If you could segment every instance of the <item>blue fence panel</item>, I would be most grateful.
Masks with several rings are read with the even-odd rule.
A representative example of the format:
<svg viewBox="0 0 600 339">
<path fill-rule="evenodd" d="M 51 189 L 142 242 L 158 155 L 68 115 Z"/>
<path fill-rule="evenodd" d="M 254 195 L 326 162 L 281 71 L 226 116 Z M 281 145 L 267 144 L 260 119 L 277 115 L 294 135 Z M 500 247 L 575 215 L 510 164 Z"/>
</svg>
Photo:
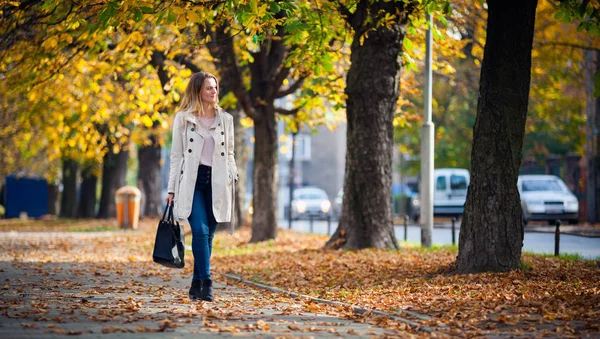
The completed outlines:
<svg viewBox="0 0 600 339">
<path fill-rule="evenodd" d="M 26 212 L 29 217 L 39 217 L 48 213 L 48 189 L 46 180 L 33 178 L 19 178 L 12 176 L 6 178 L 5 193 L 6 211 L 5 218 L 18 218 L 21 212 Z"/>
</svg>

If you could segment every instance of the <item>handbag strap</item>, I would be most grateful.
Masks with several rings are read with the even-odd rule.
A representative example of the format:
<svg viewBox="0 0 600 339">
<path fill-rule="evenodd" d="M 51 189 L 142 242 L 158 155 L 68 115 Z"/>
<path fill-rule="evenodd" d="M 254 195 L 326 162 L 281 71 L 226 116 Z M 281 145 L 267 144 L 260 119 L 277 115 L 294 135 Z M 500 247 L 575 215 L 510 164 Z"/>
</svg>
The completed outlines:
<svg viewBox="0 0 600 339">
<path fill-rule="evenodd" d="M 165 221 L 165 217 L 167 216 L 167 212 L 169 209 L 169 205 L 167 204 L 165 208 L 164 212 L 162 216 L 161 221 Z"/>
<path fill-rule="evenodd" d="M 173 225 L 174 223 L 174 211 L 173 213 L 174 206 L 174 202 L 172 202 L 172 203 L 169 207 L 168 221 L 170 221 Z"/>
</svg>

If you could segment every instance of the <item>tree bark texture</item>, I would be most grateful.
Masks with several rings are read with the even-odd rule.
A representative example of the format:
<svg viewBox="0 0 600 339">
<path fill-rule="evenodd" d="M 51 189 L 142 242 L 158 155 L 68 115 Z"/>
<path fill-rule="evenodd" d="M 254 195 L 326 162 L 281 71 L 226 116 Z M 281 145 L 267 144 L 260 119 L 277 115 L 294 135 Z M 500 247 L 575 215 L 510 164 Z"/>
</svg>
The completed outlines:
<svg viewBox="0 0 600 339">
<path fill-rule="evenodd" d="M 63 159 L 62 176 L 63 189 L 61 198 L 60 217 L 63 218 L 76 218 L 78 195 L 77 197 L 78 181 L 78 173 L 79 167 L 78 163 L 70 159 Z"/>
<path fill-rule="evenodd" d="M 96 193 L 98 177 L 94 174 L 93 167 L 89 166 L 84 168 L 83 168 L 81 173 L 82 177 L 81 190 L 80 194 L 80 198 L 77 218 L 94 218 L 96 215 L 96 207 L 97 197 Z"/>
<path fill-rule="evenodd" d="M 162 206 L 161 187 L 162 182 L 161 177 L 161 147 L 156 136 L 150 135 L 149 137 L 151 144 L 147 146 L 141 146 L 138 150 L 139 169 L 138 170 L 138 183 L 141 193 L 141 197 L 140 216 L 154 217 L 162 215 Z"/>
<path fill-rule="evenodd" d="M 244 130 L 241 124 L 241 109 L 232 109 L 228 111 L 233 115 L 234 120 L 235 140 L 235 156 L 238 173 L 238 181 L 235 182 L 235 222 L 234 227 L 237 228 L 245 223 L 245 206 L 246 186 L 247 180 L 245 175 L 248 161 L 248 152 L 246 148 L 244 136 Z"/>
<path fill-rule="evenodd" d="M 586 119 L 586 149 L 587 171 L 586 202 L 586 208 L 585 213 L 586 217 L 586 221 L 593 223 L 598 221 L 598 212 L 600 209 L 600 161 L 598 151 L 600 148 L 600 138 L 597 138 L 595 132 L 600 124 L 600 98 L 594 98 L 593 94 L 594 86 L 594 74 L 600 70 L 600 52 L 589 50 L 584 51 L 584 72 L 586 99 L 586 105 L 585 109 Z"/>
<path fill-rule="evenodd" d="M 59 199 L 60 194 L 58 185 L 54 184 L 55 183 L 48 182 L 48 214 L 51 215 L 59 215 L 59 209 L 58 205 Z M 2 199 L 0 196 L 0 200 Z"/>
<path fill-rule="evenodd" d="M 272 108 L 263 107 L 267 112 L 261 112 L 262 119 L 255 121 L 254 128 L 256 136 L 261 135 L 261 137 L 255 137 L 254 152 L 253 201 L 254 211 L 252 221 L 252 234 L 250 242 L 257 242 L 276 238 L 277 234 L 276 204 L 277 200 L 277 171 L 278 159 L 277 155 L 278 139 L 274 112 Z"/>
<path fill-rule="evenodd" d="M 126 146 L 122 147 L 119 153 L 112 153 L 112 145 L 110 145 L 109 150 L 105 155 L 103 159 L 102 184 L 100 204 L 98 214 L 98 218 L 112 218 L 116 217 L 115 192 L 117 189 L 125 185 L 126 181 L 127 163 L 129 152 Z"/>
<path fill-rule="evenodd" d="M 249 66 L 251 81 L 250 91 L 247 90 L 242 77 L 243 70 L 239 67 L 233 43 L 233 39 L 226 23 L 214 28 L 212 40 L 217 43 L 209 45 L 212 54 L 218 61 L 219 68 L 224 70 L 223 80 L 225 84 L 235 95 L 241 108 L 254 122 L 254 135 L 255 139 L 254 150 L 253 203 L 254 211 L 252 219 L 252 233 L 251 242 L 257 242 L 276 238 L 277 232 L 276 208 L 277 204 L 277 155 L 278 139 L 275 118 L 275 111 L 274 102 L 284 80 L 288 77 L 290 69 L 283 65 L 289 50 L 284 44 L 285 28 L 279 27 L 275 38 L 267 39 L 261 43 L 258 50 L 252 53 L 254 60 Z M 244 206 L 240 202 L 237 206 Z"/>
<path fill-rule="evenodd" d="M 393 220 L 391 203 L 393 136 L 393 118 L 397 105 L 401 66 L 400 55 L 406 27 L 406 15 L 389 28 L 383 27 L 376 28 L 363 24 L 370 15 L 375 23 L 381 12 L 396 14 L 396 10 L 406 13 L 401 2 L 377 2 L 361 1 L 349 21 L 354 29 L 355 34 L 351 47 L 351 64 L 347 77 L 346 93 L 347 97 L 347 144 L 343 201 L 341 218 L 337 229 L 325 246 L 335 248 L 355 249 L 372 248 L 399 248 L 393 230 Z M 367 33 L 362 44 L 361 37 L 367 28 L 375 28 Z"/>
<path fill-rule="evenodd" d="M 519 192 L 516 186 L 520 167 L 526 119 L 530 81 L 531 55 L 537 0 L 490 0 L 488 4 L 487 36 L 482 66 L 476 119 L 473 131 L 473 143 L 471 161 L 472 172 L 460 235 L 459 250 L 456 263 L 457 273 L 470 273 L 486 271 L 506 271 L 519 268 L 524 234 Z"/>
</svg>

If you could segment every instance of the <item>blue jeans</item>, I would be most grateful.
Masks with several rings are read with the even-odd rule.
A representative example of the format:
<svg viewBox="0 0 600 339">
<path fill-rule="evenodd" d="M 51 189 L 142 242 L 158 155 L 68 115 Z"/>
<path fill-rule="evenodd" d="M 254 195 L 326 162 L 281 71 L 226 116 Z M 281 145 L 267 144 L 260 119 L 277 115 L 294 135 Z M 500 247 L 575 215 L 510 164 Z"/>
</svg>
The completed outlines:
<svg viewBox="0 0 600 339">
<path fill-rule="evenodd" d="M 200 165 L 197 177 L 191 213 L 188 219 L 192 232 L 192 250 L 194 258 L 194 265 L 193 280 L 202 280 L 211 279 L 210 270 L 210 259 L 212 251 L 212 244 L 217 223 L 213 213 L 212 204 L 211 171 L 211 167 Z"/>
</svg>

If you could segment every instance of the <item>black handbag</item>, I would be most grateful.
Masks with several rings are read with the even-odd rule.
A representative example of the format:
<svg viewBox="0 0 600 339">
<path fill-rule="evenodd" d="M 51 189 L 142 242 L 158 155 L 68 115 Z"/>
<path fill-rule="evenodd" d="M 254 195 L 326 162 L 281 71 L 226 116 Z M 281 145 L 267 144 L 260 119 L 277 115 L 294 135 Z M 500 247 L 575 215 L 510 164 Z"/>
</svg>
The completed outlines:
<svg viewBox="0 0 600 339">
<path fill-rule="evenodd" d="M 154 247 L 153 256 L 153 261 L 164 266 L 172 268 L 183 268 L 185 264 L 184 257 L 185 250 L 184 237 L 184 232 L 183 227 L 176 221 L 174 221 L 173 212 L 173 205 L 167 205 L 158 226 Z M 165 218 L 168 212 L 168 216 L 166 220 Z"/>
</svg>

